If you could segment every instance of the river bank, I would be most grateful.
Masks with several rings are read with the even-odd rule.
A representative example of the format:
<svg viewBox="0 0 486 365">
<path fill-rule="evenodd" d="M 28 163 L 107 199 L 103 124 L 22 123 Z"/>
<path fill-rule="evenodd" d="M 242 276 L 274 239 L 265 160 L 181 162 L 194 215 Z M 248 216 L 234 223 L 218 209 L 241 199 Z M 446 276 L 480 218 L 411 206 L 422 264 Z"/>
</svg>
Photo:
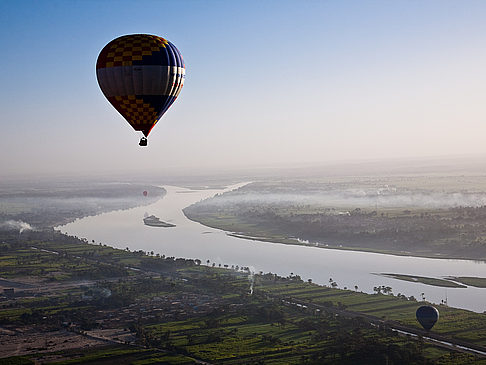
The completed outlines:
<svg viewBox="0 0 486 365">
<path fill-rule="evenodd" d="M 431 286 L 420 282 L 405 281 L 390 277 L 378 276 L 374 273 L 391 273 L 432 278 L 459 277 L 486 277 L 486 266 L 484 262 L 468 260 L 454 260 L 399 256 L 349 250 L 324 249 L 308 246 L 286 245 L 279 243 L 263 242 L 233 237 L 221 230 L 210 228 L 188 219 L 182 211 L 185 207 L 223 193 L 224 189 L 194 190 L 173 186 L 163 186 L 167 191 L 167 195 L 152 205 L 102 214 L 95 217 L 88 217 L 59 228 L 62 232 L 123 249 L 140 250 L 160 255 L 198 259 L 210 265 L 249 267 L 255 272 L 271 272 L 285 277 L 292 273 L 298 274 L 305 280 L 309 279 L 318 284 L 327 285 L 331 277 L 339 288 L 353 288 L 358 285 L 360 291 L 373 294 L 373 288 L 383 286 L 393 288 L 393 293 L 420 298 L 423 292 L 429 302 L 440 303 L 447 299 L 449 305 L 479 312 L 486 310 L 486 289 L 469 286 L 465 288 L 447 288 Z M 177 227 L 168 229 L 154 229 L 143 224 L 142 218 L 146 214 L 152 214 Z"/>
<path fill-rule="evenodd" d="M 122 249 L 115 249 L 58 233 L 48 238 L 48 232 L 35 231 L 19 235 L 15 232 L 0 231 L 3 252 L 25 264 L 13 267 L 3 260 L 0 266 L 0 276 L 9 275 L 12 281 L 24 283 L 24 270 L 39 270 L 36 284 L 16 290 L 5 301 L 0 313 L 0 342 L 4 344 L 0 351 L 0 357 L 23 356 L 23 363 L 103 359 L 107 364 L 119 360 L 120 353 L 134 361 L 141 357 L 147 362 L 162 361 L 169 364 L 191 364 L 195 357 L 200 362 L 235 364 L 280 358 L 291 364 L 300 364 L 303 356 L 332 360 L 344 351 L 348 358 L 363 359 L 362 349 L 379 347 L 379 351 L 368 352 L 371 359 L 382 353 L 401 351 L 403 358 L 427 358 L 430 363 L 440 363 L 454 351 L 455 364 L 466 360 L 481 363 L 481 358 L 457 353 L 454 344 L 462 345 L 461 351 L 483 355 L 484 339 L 479 335 L 483 332 L 482 314 L 441 306 L 441 319 L 428 336 L 453 344 L 445 347 L 443 343 L 415 345 L 417 341 L 409 336 L 395 336 L 391 331 L 399 330 L 407 334 L 424 334 L 415 319 L 415 310 L 420 303 L 414 299 L 381 294 L 369 295 L 353 290 L 340 290 L 303 281 L 298 275 L 283 277 L 271 274 L 254 274 L 247 268 L 221 268 L 205 266 L 195 260 L 187 260 Z M 358 330 L 363 339 L 356 346 L 353 338 Z"/>
<path fill-rule="evenodd" d="M 436 187 L 425 189 L 419 187 L 402 189 L 397 187 L 361 186 L 359 181 L 346 184 L 291 182 L 256 182 L 243 187 L 196 203 L 184 208 L 185 215 L 192 220 L 208 226 L 228 232 L 235 237 L 262 241 L 313 247 L 381 253 L 394 255 L 449 259 L 486 260 L 486 205 L 481 205 L 486 195 L 478 190 L 451 190 L 446 193 Z"/>
<path fill-rule="evenodd" d="M 243 239 L 264 242 L 276 243 L 280 244 L 301 246 L 306 247 L 312 247 L 324 249 L 351 251 L 364 252 L 399 256 L 423 258 L 437 259 L 460 260 L 469 260 L 485 262 L 486 264 L 486 259 L 463 255 L 452 255 L 437 253 L 433 254 L 429 254 L 405 251 L 398 251 L 382 249 L 376 249 L 364 247 L 338 245 L 317 243 L 309 243 L 308 241 L 294 238 L 281 238 L 269 235 L 261 237 L 256 237 L 236 232 L 230 232 L 216 225 L 211 225 L 201 220 L 192 219 L 188 217 L 188 218 L 205 226 L 225 231 L 230 236 Z"/>
</svg>

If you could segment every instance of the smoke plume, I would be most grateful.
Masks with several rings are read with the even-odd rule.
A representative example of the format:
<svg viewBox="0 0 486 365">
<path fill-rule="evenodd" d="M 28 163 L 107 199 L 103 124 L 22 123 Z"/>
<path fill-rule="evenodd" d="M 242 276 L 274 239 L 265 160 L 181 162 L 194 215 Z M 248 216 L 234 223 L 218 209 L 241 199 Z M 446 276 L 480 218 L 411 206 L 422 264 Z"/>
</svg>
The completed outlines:
<svg viewBox="0 0 486 365">
<path fill-rule="evenodd" d="M 253 294 L 254 280 L 254 271 L 255 271 L 254 267 L 249 266 L 249 274 L 248 279 L 250 283 L 250 284 L 249 294 L 251 295 Z"/>
<path fill-rule="evenodd" d="M 25 222 L 21 221 L 8 220 L 0 224 L 0 228 L 2 229 L 19 230 L 19 234 L 26 230 L 33 230 L 33 227 L 29 224 Z"/>
</svg>

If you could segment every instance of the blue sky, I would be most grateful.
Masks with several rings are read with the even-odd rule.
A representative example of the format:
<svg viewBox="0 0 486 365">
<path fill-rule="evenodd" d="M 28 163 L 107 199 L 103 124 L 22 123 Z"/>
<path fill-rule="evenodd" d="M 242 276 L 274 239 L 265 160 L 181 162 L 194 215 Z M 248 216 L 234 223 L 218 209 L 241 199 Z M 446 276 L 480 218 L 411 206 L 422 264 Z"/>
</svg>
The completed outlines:
<svg viewBox="0 0 486 365">
<path fill-rule="evenodd" d="M 486 2 L 480 1 L 54 1 L 5 1 L 0 2 L 0 45 L 2 49 L 0 87 L 0 170 L 6 174 L 134 172 L 178 169 L 182 172 L 208 168 L 277 166 L 387 158 L 486 154 L 486 24 Z M 149 33 L 166 37 L 179 48 L 186 62 L 186 82 L 179 98 L 151 133 L 148 149 L 138 147 L 139 136 L 109 104 L 100 91 L 96 81 L 95 64 L 99 52 L 112 38 L 131 33 Z"/>
</svg>

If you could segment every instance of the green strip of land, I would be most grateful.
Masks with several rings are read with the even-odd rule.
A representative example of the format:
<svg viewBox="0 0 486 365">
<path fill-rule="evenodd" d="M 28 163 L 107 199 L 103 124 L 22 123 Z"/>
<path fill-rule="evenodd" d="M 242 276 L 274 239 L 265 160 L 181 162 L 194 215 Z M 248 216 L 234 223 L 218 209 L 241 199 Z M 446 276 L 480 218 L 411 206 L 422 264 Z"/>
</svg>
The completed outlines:
<svg viewBox="0 0 486 365">
<path fill-rule="evenodd" d="M 444 279 L 435 278 L 419 276 L 408 275 L 402 274 L 386 273 L 382 273 L 378 275 L 394 278 L 400 280 L 412 282 L 421 283 L 428 285 L 441 287 L 456 288 L 466 288 L 466 285 L 462 285 L 456 282 L 450 280 Z"/>
<path fill-rule="evenodd" d="M 450 279 L 464 284 L 470 286 L 472 286 L 480 288 L 486 288 L 486 278 L 478 277 L 450 277 Z"/>
</svg>

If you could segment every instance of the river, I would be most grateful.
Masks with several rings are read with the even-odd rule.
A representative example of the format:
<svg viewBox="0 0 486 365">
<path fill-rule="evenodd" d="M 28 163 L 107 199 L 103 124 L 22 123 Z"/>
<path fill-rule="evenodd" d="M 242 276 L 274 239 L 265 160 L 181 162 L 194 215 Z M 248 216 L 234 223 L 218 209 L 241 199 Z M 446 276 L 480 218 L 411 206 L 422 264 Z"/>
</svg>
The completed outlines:
<svg viewBox="0 0 486 365">
<path fill-rule="evenodd" d="M 486 311 L 486 289 L 472 287 L 462 288 L 445 288 L 394 279 L 377 275 L 377 273 L 394 273 L 441 278 L 449 276 L 471 276 L 486 277 L 486 263 L 481 261 L 422 258 L 309 247 L 263 242 L 233 237 L 223 231 L 207 227 L 186 218 L 181 209 L 194 203 L 231 189 L 235 189 L 245 184 L 238 184 L 224 189 L 193 190 L 174 186 L 163 186 L 167 191 L 166 196 L 151 205 L 86 217 L 57 228 L 64 233 L 122 249 L 151 251 L 162 255 L 189 258 L 199 258 L 204 264 L 208 260 L 213 264 L 248 266 L 256 272 L 262 271 L 276 273 L 282 276 L 287 276 L 291 273 L 299 275 L 305 280 L 311 278 L 314 283 L 329 285 L 330 277 L 336 282 L 339 288 L 346 288 L 354 290 L 357 285 L 360 292 L 373 293 L 373 287 L 383 285 L 392 287 L 394 295 L 399 293 L 419 299 L 423 292 L 427 301 L 438 303 L 446 299 L 449 306 L 481 312 Z M 145 214 L 154 215 L 166 222 L 173 223 L 176 227 L 166 228 L 145 226 L 142 220 Z"/>
</svg>

